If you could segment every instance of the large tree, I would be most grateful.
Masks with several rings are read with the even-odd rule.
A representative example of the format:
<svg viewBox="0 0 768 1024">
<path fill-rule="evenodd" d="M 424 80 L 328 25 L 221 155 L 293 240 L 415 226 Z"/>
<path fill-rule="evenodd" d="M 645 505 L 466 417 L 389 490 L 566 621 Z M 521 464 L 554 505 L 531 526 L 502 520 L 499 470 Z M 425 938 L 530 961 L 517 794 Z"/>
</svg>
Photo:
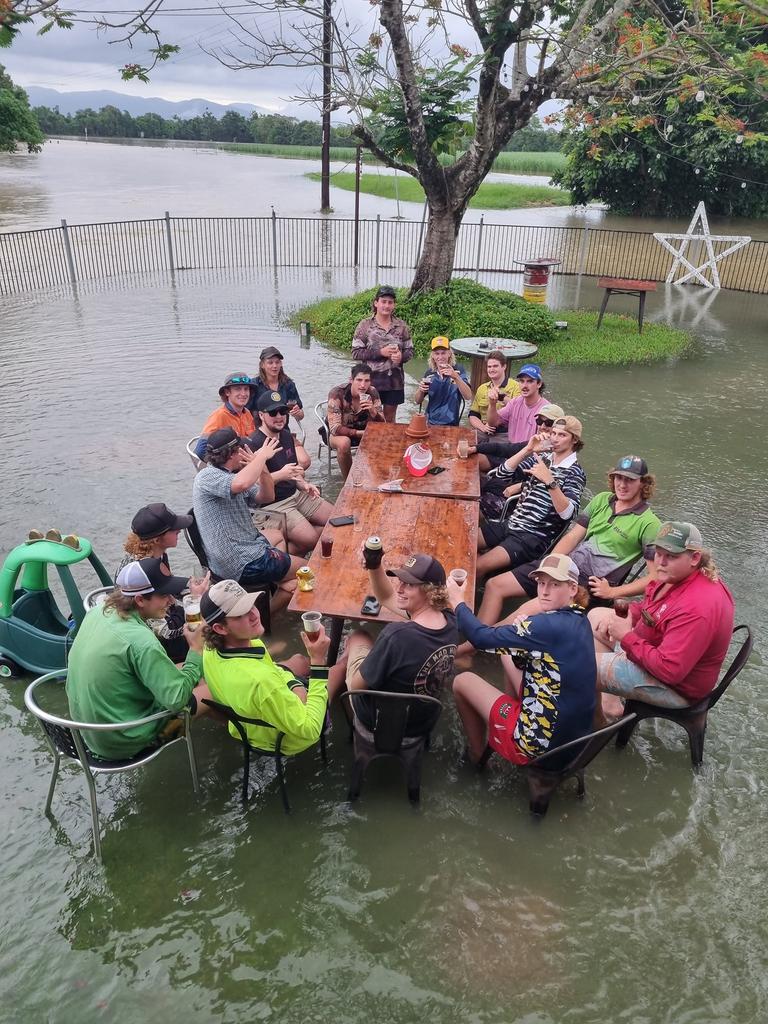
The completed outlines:
<svg viewBox="0 0 768 1024">
<path fill-rule="evenodd" d="M 14 84 L 2 65 L 0 65 L 0 151 L 15 152 L 18 143 L 26 144 L 29 152 L 38 152 L 45 140 L 35 116 L 30 109 L 26 92 Z"/>
</svg>

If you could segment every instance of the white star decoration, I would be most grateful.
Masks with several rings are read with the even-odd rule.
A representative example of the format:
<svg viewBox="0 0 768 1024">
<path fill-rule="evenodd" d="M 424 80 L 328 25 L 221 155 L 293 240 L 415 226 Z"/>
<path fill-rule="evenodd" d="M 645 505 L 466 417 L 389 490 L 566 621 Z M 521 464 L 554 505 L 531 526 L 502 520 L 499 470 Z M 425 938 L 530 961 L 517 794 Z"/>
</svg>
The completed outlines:
<svg viewBox="0 0 768 1024">
<path fill-rule="evenodd" d="M 728 236 L 711 234 L 704 202 L 698 204 L 686 233 L 654 233 L 654 238 L 675 257 L 665 282 L 681 284 L 694 279 L 707 288 L 721 288 L 717 263 L 751 242 L 751 236 Z M 698 266 L 694 266 L 685 256 L 690 242 L 705 244 L 707 259 Z M 715 255 L 713 243 L 728 242 L 734 243 Z M 688 272 L 675 282 L 674 278 L 681 264 Z M 703 275 L 708 268 L 711 274 L 711 281 Z M 678 248 L 673 247 L 670 240 L 679 242 Z M 701 225 L 696 229 L 697 222 Z"/>
</svg>

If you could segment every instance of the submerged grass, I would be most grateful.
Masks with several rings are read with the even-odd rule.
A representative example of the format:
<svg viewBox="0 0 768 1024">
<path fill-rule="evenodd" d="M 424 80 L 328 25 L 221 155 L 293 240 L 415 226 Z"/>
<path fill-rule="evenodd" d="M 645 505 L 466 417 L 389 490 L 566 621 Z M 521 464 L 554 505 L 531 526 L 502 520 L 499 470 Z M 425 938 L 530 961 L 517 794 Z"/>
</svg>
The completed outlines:
<svg viewBox="0 0 768 1024">
<path fill-rule="evenodd" d="M 557 332 L 555 339 L 541 346 L 537 358 L 542 362 L 560 365 L 623 365 L 635 363 L 649 363 L 674 358 L 680 358 L 693 353 L 694 339 L 685 332 L 660 323 L 644 322 L 643 333 L 639 335 L 636 318 L 606 313 L 599 331 L 597 331 L 597 312 L 584 310 L 556 310 L 557 319 L 568 322 L 568 329 Z"/>
<path fill-rule="evenodd" d="M 483 183 L 470 203 L 470 207 L 477 209 L 509 209 L 554 206 L 566 206 L 571 204 L 570 194 L 560 189 L 539 185 Z M 399 176 L 396 180 L 394 175 L 364 173 L 361 177 L 360 187 L 362 192 L 381 197 L 411 202 L 424 202 L 424 193 L 419 183 L 411 177 Z M 331 175 L 331 184 L 348 191 L 355 191 L 355 175 L 350 172 L 339 172 Z M 306 176 L 313 180 L 320 180 L 320 174 L 313 172 Z"/>
</svg>

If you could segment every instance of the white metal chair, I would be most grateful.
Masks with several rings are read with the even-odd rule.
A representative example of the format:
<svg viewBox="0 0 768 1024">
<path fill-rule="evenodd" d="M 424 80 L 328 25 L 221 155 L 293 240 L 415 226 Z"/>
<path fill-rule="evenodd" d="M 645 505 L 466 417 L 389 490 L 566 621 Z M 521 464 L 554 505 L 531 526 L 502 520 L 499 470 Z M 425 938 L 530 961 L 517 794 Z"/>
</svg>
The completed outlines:
<svg viewBox="0 0 768 1024">
<path fill-rule="evenodd" d="M 86 594 L 83 600 L 84 608 L 87 611 L 103 603 L 106 598 L 115 590 L 114 585 L 107 585 L 95 589 Z"/>
<path fill-rule="evenodd" d="M 326 417 L 328 401 L 326 400 L 317 403 L 314 407 L 314 414 L 318 422 L 318 459 L 324 447 L 327 453 L 328 471 L 331 472 L 331 463 L 332 457 L 336 457 L 335 451 L 329 443 L 329 437 Z M 352 446 L 352 456 L 356 454 L 359 442 Z"/>
<path fill-rule="evenodd" d="M 204 461 L 196 454 L 196 447 L 200 439 L 200 435 L 198 435 L 189 440 L 186 445 L 186 450 L 195 468 L 196 472 L 199 472 L 205 465 Z"/>
<path fill-rule="evenodd" d="M 194 792 L 199 792 L 197 767 L 190 727 L 190 713 L 186 708 L 179 712 L 162 711 L 138 720 L 109 724 L 76 722 L 47 712 L 38 705 L 37 690 L 43 685 L 56 680 L 62 682 L 66 680 L 67 670 L 57 670 L 39 677 L 28 686 L 24 698 L 26 707 L 39 721 L 54 761 L 53 770 L 45 806 L 45 814 L 49 815 L 62 756 L 80 765 L 84 773 L 90 804 L 95 858 L 102 861 L 99 817 L 96 797 L 95 776 L 103 774 L 115 774 L 128 772 L 152 761 L 165 750 L 179 742 L 186 744 Z M 89 751 L 82 736 L 82 730 L 110 732 L 135 727 L 172 717 L 182 717 L 184 725 L 184 734 L 158 747 L 147 747 L 130 759 L 115 760 L 103 759 Z"/>
</svg>

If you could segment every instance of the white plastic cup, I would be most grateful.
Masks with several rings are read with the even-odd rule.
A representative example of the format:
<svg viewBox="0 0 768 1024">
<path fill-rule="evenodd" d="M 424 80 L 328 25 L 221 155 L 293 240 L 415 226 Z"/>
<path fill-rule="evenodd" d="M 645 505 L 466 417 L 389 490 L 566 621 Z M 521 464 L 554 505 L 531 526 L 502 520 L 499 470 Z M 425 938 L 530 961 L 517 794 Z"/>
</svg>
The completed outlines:
<svg viewBox="0 0 768 1024">
<path fill-rule="evenodd" d="M 449 576 L 460 586 L 464 585 L 467 579 L 468 574 L 467 570 L 458 568 L 450 570 Z"/>
<path fill-rule="evenodd" d="M 311 643 L 319 636 L 321 625 L 322 616 L 321 612 L 311 611 L 302 614 L 302 623 L 304 631 Z"/>
<path fill-rule="evenodd" d="M 469 450 L 469 442 L 463 438 L 459 440 L 457 447 L 457 453 L 460 459 L 464 460 L 468 458 Z"/>
</svg>

